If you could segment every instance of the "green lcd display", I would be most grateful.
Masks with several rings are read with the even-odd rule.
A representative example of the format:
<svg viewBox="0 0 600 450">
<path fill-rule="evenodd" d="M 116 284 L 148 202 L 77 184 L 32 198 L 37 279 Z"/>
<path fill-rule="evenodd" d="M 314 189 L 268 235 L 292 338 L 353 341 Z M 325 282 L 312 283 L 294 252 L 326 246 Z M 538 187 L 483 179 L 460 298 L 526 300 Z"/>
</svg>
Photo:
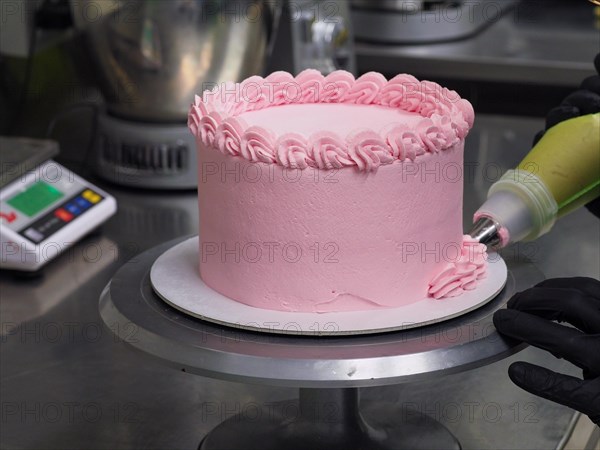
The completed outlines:
<svg viewBox="0 0 600 450">
<path fill-rule="evenodd" d="M 64 194 L 53 186 L 43 182 L 37 182 L 29 187 L 24 191 L 16 195 L 6 202 L 10 205 L 21 212 L 30 217 L 47 207 L 57 200 L 64 196 Z"/>
</svg>

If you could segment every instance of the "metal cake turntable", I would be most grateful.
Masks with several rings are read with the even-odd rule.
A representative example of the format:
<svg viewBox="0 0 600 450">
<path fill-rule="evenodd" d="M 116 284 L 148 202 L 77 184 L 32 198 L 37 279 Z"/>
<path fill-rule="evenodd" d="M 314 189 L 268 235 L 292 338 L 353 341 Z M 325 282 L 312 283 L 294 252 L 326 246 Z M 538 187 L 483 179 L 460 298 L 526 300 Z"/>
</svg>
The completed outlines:
<svg viewBox="0 0 600 450">
<path fill-rule="evenodd" d="M 207 322 L 183 313 L 167 304 L 154 292 L 150 278 L 151 269 L 158 258 L 189 238 L 165 243 L 141 254 L 118 271 L 100 297 L 100 313 L 105 323 L 122 339 L 133 347 L 158 358 L 175 368 L 195 374 L 233 381 L 300 388 L 299 401 L 280 408 L 268 404 L 258 416 L 240 415 L 228 419 L 204 437 L 199 449 L 303 449 L 310 448 L 345 449 L 460 449 L 460 443 L 442 424 L 421 413 L 403 414 L 399 405 L 359 402 L 359 388 L 394 384 L 436 378 L 488 364 L 520 351 L 525 346 L 503 338 L 495 330 L 492 320 L 493 313 L 504 306 L 513 293 L 544 279 L 533 264 L 523 261 L 510 262 L 506 284 L 496 297 L 477 309 L 446 321 L 417 328 L 368 335 L 334 336 L 268 334 Z M 135 339 L 131 339 L 131 324 L 136 328 Z"/>
</svg>

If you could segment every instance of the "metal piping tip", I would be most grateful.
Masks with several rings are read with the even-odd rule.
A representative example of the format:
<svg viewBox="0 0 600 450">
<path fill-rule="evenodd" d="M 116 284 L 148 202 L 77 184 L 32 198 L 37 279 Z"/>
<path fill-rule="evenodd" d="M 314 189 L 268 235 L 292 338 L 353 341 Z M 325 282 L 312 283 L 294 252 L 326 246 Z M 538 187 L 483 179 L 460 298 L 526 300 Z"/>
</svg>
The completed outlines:
<svg viewBox="0 0 600 450">
<path fill-rule="evenodd" d="M 475 222 L 469 234 L 470 236 L 491 249 L 498 249 L 502 247 L 502 241 L 499 232 L 500 226 L 493 220 L 486 217 L 482 217 Z"/>
</svg>

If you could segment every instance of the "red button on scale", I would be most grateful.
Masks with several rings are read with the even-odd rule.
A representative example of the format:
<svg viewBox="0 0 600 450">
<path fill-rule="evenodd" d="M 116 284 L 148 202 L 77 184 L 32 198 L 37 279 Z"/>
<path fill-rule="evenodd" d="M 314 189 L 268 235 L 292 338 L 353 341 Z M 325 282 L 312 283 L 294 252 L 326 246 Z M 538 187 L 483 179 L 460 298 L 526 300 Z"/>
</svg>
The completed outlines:
<svg viewBox="0 0 600 450">
<path fill-rule="evenodd" d="M 53 214 L 60 219 L 65 222 L 69 222 L 73 219 L 73 215 L 62 208 L 57 210 Z"/>
<path fill-rule="evenodd" d="M 8 223 L 12 223 L 13 222 L 17 219 L 17 215 L 13 212 L 12 211 L 8 213 L 0 212 L 0 218 Z"/>
</svg>

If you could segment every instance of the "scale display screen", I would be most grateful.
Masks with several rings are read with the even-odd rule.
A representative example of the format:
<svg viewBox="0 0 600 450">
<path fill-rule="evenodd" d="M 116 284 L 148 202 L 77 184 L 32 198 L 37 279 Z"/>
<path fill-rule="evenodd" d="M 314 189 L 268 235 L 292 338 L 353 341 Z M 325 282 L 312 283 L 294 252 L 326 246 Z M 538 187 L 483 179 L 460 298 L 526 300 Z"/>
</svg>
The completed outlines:
<svg viewBox="0 0 600 450">
<path fill-rule="evenodd" d="M 17 210 L 30 217 L 36 214 L 52 204 L 57 200 L 63 197 L 64 193 L 52 186 L 44 182 L 40 181 L 31 185 L 24 191 L 16 195 L 7 201 L 7 203 Z"/>
</svg>

